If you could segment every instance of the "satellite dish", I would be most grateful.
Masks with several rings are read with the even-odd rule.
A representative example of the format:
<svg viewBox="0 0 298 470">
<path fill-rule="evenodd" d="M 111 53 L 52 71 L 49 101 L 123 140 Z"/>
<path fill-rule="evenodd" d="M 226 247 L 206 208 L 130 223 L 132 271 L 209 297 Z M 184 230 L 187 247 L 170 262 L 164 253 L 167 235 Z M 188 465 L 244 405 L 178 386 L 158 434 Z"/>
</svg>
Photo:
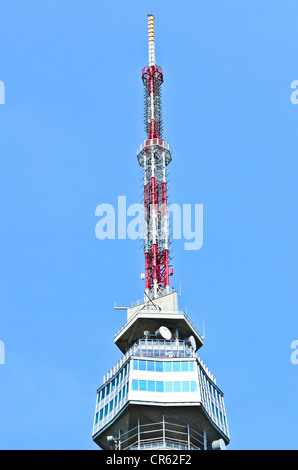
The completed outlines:
<svg viewBox="0 0 298 470">
<path fill-rule="evenodd" d="M 155 336 L 158 338 L 162 338 L 166 340 L 170 340 L 172 337 L 171 331 L 166 327 L 165 326 L 161 326 L 155 333 Z"/>
<path fill-rule="evenodd" d="M 190 337 L 186 338 L 185 339 L 185 343 L 193 348 L 194 352 L 197 348 L 196 347 L 196 342 L 194 336 L 191 335 Z"/>
<path fill-rule="evenodd" d="M 211 449 L 214 450 L 226 450 L 226 446 L 224 440 L 222 439 L 218 439 L 220 440 L 213 441 L 211 445 Z"/>
</svg>

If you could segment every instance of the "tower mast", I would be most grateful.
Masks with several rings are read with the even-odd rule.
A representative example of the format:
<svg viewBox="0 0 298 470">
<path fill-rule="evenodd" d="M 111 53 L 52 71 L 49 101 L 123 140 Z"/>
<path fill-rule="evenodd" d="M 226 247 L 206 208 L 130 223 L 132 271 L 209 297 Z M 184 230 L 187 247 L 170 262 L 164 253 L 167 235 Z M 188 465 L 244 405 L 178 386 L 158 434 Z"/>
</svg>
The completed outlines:
<svg viewBox="0 0 298 470">
<path fill-rule="evenodd" d="M 144 195 L 144 244 L 145 266 L 145 289 L 146 295 L 154 299 L 170 291 L 169 277 L 174 271 L 169 267 L 169 229 L 167 205 L 167 189 L 166 168 L 172 159 L 170 147 L 162 138 L 162 117 L 161 86 L 163 82 L 163 74 L 161 68 L 155 64 L 155 34 L 154 15 L 148 14 L 148 33 L 149 65 L 142 70 L 142 79 L 144 86 L 144 122 L 147 138 L 140 147 L 137 152 L 139 164 L 143 167 Z"/>
</svg>

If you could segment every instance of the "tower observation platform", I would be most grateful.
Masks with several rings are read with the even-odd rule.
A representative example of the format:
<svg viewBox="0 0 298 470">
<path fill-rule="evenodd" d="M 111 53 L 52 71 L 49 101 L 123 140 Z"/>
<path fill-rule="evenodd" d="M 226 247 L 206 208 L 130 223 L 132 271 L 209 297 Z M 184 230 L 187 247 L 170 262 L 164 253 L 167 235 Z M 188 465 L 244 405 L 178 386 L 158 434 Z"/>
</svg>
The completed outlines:
<svg viewBox="0 0 298 470">
<path fill-rule="evenodd" d="M 230 440 L 223 394 L 214 377 L 198 355 L 204 339 L 187 314 L 179 308 L 177 291 L 170 287 L 169 279 L 173 272 L 169 255 L 169 232 L 167 212 L 167 191 L 166 168 L 172 159 L 170 147 L 162 138 L 161 100 L 160 89 L 163 79 L 161 68 L 155 65 L 155 44 L 154 17 L 148 14 L 149 66 L 144 68 L 142 74 L 145 97 L 145 126 L 148 136 L 137 151 L 137 159 L 143 170 L 144 186 L 144 248 L 145 262 L 144 275 L 145 283 L 144 298 L 127 309 L 127 320 L 116 333 L 114 339 L 116 345 L 123 354 L 119 361 L 105 374 L 102 385 L 97 389 L 92 438 L 102 450 L 167 449 L 194 450 L 225 449 Z"/>
</svg>

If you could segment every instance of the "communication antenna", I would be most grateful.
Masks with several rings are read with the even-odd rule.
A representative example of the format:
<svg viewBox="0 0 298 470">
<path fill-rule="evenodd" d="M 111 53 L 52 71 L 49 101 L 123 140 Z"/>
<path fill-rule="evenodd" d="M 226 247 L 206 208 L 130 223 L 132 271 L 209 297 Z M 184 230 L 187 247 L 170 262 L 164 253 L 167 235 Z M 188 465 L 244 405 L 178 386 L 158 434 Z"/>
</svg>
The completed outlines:
<svg viewBox="0 0 298 470">
<path fill-rule="evenodd" d="M 204 341 L 205 337 L 205 324 L 203 319 L 203 333 L 202 338 Z"/>
</svg>

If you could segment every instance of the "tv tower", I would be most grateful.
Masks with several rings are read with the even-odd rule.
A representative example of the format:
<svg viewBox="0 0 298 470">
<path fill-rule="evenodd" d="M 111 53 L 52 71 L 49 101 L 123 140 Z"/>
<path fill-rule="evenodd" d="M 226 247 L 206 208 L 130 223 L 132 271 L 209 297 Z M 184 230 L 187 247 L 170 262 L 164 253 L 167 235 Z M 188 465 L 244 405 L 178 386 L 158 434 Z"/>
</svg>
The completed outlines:
<svg viewBox="0 0 298 470">
<path fill-rule="evenodd" d="M 148 27 L 149 65 L 142 70 L 142 79 L 144 86 L 144 121 L 147 138 L 137 150 L 138 161 L 143 170 L 144 198 L 144 222 L 145 290 L 144 297 L 127 307 L 117 307 L 127 310 L 127 322 L 115 333 L 114 342 L 124 355 L 104 376 L 103 383 L 97 391 L 92 437 L 102 450 L 170 449 L 191 450 L 224 449 L 230 441 L 223 394 L 214 377 L 196 353 L 203 345 L 203 337 L 185 312 L 179 308 L 177 292 L 170 287 L 169 278 L 174 272 L 170 265 L 168 212 L 167 205 L 167 167 L 172 159 L 170 147 L 162 137 L 161 89 L 163 74 L 161 68 L 155 64 L 155 38 L 154 15 L 148 14 Z"/>
</svg>

